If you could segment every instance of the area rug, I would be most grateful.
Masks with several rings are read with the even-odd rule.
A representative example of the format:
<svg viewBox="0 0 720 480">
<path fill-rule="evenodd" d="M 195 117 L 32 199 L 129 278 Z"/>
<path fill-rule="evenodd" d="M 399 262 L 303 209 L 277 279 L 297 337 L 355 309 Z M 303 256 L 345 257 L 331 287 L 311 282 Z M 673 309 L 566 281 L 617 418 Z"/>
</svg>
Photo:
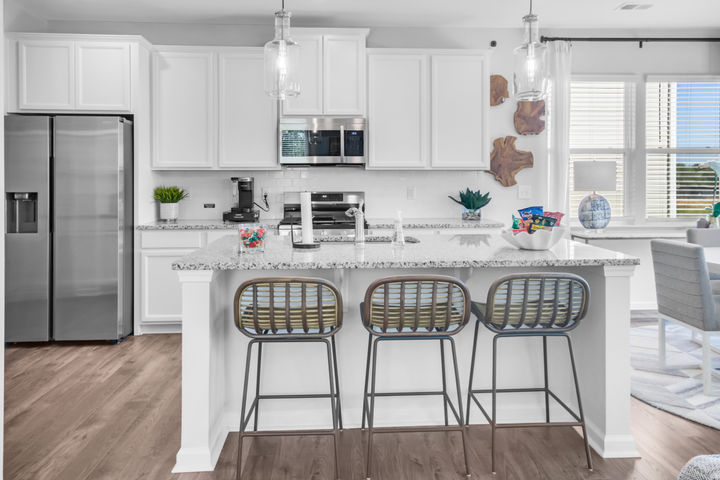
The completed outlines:
<svg viewBox="0 0 720 480">
<path fill-rule="evenodd" d="M 697 367 L 674 370 L 665 370 L 659 367 L 658 350 L 658 328 L 657 323 L 644 318 L 643 321 L 634 321 L 631 330 L 631 394 L 638 399 L 657 408 L 716 429 L 720 429 L 720 356 L 716 351 L 713 356 L 713 386 L 718 395 L 710 397 L 703 394 L 702 378 L 700 365 L 702 357 L 702 348 L 700 344 L 692 341 L 690 331 L 683 327 L 669 323 L 666 330 L 667 346 L 667 365 L 697 365 Z M 712 342 L 720 351 L 720 338 Z"/>
</svg>

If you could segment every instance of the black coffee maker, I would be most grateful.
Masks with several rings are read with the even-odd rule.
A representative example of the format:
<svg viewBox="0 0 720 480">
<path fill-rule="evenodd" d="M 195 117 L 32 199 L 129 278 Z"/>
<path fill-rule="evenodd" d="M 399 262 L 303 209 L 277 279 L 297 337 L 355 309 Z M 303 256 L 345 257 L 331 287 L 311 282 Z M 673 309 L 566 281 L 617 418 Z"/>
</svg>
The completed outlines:
<svg viewBox="0 0 720 480">
<path fill-rule="evenodd" d="M 223 220 L 231 222 L 254 222 L 258 221 L 259 215 L 259 210 L 255 208 L 254 195 L 254 177 L 231 177 L 232 184 L 233 204 L 230 211 L 223 212 Z"/>
</svg>

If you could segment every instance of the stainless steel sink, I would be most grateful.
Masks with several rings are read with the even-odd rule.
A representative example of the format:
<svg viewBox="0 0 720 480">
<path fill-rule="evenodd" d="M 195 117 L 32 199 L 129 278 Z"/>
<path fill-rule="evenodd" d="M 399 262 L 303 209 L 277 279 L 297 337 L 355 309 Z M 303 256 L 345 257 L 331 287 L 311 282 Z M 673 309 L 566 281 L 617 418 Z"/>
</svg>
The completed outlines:
<svg viewBox="0 0 720 480">
<path fill-rule="evenodd" d="M 317 240 L 323 243 L 354 243 L 355 240 L 353 236 L 339 235 L 329 235 L 318 237 Z M 392 243 L 392 236 L 372 235 L 366 235 L 365 239 L 365 243 Z M 405 238 L 405 242 L 411 244 L 420 243 L 420 240 L 415 237 L 407 236 Z"/>
</svg>

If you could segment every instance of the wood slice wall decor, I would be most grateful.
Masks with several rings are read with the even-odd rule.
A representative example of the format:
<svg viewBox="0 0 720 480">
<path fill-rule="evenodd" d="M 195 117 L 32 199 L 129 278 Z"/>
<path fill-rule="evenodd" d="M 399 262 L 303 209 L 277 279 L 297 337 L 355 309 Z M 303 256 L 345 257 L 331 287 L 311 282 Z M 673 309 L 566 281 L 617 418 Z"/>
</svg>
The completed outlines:
<svg viewBox="0 0 720 480">
<path fill-rule="evenodd" d="M 496 180 L 506 187 L 518 184 L 514 177 L 521 169 L 533 167 L 534 162 L 534 158 L 531 152 L 517 150 L 515 144 L 517 137 L 511 136 L 497 138 L 493 142 L 493 150 L 491 154 L 491 160 L 489 173 L 493 174 Z"/>
<path fill-rule="evenodd" d="M 545 117 L 545 100 L 537 101 L 518 101 L 516 111 L 514 115 L 514 123 L 517 133 L 524 135 L 535 135 L 541 133 L 545 128 L 545 122 L 541 117 Z"/>
<path fill-rule="evenodd" d="M 503 103 L 507 97 L 509 99 L 508 82 L 502 75 L 491 75 L 490 80 L 490 106 L 497 106 Z"/>
</svg>

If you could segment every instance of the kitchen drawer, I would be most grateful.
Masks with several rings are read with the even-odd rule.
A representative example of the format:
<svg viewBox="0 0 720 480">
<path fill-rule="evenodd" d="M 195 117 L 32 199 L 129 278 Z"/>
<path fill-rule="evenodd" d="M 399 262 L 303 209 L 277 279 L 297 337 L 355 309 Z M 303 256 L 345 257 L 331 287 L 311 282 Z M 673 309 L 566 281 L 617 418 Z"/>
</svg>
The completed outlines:
<svg viewBox="0 0 720 480">
<path fill-rule="evenodd" d="M 203 231 L 143 231 L 141 243 L 142 248 L 199 248 L 203 246 Z"/>
</svg>

